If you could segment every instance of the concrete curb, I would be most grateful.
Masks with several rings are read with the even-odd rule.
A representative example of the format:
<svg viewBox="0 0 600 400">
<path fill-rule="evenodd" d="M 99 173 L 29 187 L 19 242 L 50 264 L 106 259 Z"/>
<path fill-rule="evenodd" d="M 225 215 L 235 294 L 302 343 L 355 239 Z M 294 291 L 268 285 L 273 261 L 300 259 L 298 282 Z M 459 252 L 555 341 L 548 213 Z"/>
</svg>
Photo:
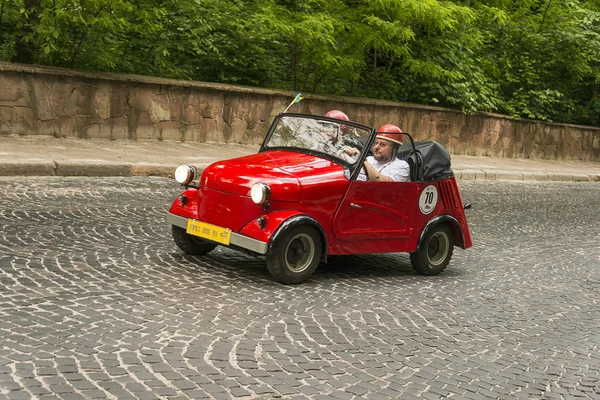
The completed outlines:
<svg viewBox="0 0 600 400">
<path fill-rule="evenodd" d="M 149 176 L 172 177 L 175 169 L 178 165 L 146 164 L 140 164 L 120 163 L 116 164 L 106 163 L 81 162 L 63 161 L 38 161 L 16 162 L 0 162 L 0 176 L 61 176 L 116 177 Z"/>
<path fill-rule="evenodd" d="M 71 161 L 41 161 L 7 162 L 0 161 L 0 176 L 64 176 L 110 177 L 154 176 L 172 178 L 176 165 L 152 164 L 110 163 L 77 162 Z M 533 181 L 578 182 L 600 182 L 600 175 L 533 172 L 520 172 L 501 170 L 453 170 L 457 180 L 472 181 Z M 208 165 L 200 163 L 197 167 L 200 174 Z"/>
<path fill-rule="evenodd" d="M 116 164 L 94 163 L 70 162 L 56 162 L 57 168 L 55 172 L 55 176 L 92 176 L 96 177 L 109 176 L 131 176 L 132 165 L 128 164 Z"/>
<path fill-rule="evenodd" d="M 56 163 L 52 161 L 28 161 L 24 162 L 0 162 L 0 176 L 51 176 L 55 175 L 56 167 Z"/>
<path fill-rule="evenodd" d="M 458 180 L 480 180 L 493 181 L 497 180 L 538 181 L 545 181 L 578 182 L 600 182 L 600 175 L 594 175 L 559 173 L 531 172 L 520 172 L 500 170 L 454 170 L 455 175 Z"/>
</svg>

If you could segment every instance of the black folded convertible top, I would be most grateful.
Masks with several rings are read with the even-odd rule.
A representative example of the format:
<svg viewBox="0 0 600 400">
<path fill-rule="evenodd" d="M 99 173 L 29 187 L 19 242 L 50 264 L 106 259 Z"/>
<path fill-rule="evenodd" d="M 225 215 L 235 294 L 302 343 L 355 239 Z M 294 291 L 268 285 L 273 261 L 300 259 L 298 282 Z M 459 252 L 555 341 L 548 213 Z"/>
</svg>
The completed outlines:
<svg viewBox="0 0 600 400">
<path fill-rule="evenodd" d="M 422 181 L 430 181 L 445 178 L 449 178 L 454 176 L 451 166 L 450 155 L 444 146 L 439 143 L 431 141 L 415 141 L 415 147 L 418 154 L 421 158 L 423 167 L 422 171 L 417 171 L 415 176 L 420 176 Z M 408 161 L 409 157 L 416 161 L 416 156 L 410 154 L 414 151 L 409 141 L 406 141 L 400 148 L 397 154 L 397 158 Z M 415 169 L 418 164 L 409 162 L 412 168 L 415 164 Z"/>
</svg>

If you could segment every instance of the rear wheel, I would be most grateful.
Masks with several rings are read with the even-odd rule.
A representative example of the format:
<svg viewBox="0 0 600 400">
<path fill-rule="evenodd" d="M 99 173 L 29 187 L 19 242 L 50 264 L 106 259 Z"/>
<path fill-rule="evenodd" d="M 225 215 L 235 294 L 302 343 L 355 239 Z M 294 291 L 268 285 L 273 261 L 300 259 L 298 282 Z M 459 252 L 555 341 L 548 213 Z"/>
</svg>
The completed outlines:
<svg viewBox="0 0 600 400">
<path fill-rule="evenodd" d="M 267 256 L 267 267 L 272 276 L 280 283 L 289 284 L 295 284 L 300 283 L 306 280 L 313 274 L 317 267 L 321 258 L 322 248 L 322 243 L 320 235 L 316 228 L 307 225 L 303 225 L 291 229 L 278 237 L 272 245 Z"/>
<path fill-rule="evenodd" d="M 419 251 L 410 254 L 410 258 L 412 266 L 419 274 L 428 275 L 438 275 L 446 268 L 449 263 L 453 253 L 454 243 L 452 230 L 446 225 L 437 225 L 424 237 Z"/>
<path fill-rule="evenodd" d="M 172 225 L 172 233 L 174 240 L 176 244 L 181 250 L 187 254 L 194 255 L 203 255 L 208 253 L 214 249 L 217 245 L 216 243 L 212 243 L 202 239 L 186 233 L 186 230 L 180 227 Z"/>
</svg>

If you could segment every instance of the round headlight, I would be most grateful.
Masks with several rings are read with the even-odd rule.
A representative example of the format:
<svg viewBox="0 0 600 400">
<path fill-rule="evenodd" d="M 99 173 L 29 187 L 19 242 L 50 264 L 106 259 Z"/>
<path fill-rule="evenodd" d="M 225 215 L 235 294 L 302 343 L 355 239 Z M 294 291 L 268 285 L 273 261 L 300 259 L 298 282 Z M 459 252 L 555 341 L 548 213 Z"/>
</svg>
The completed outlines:
<svg viewBox="0 0 600 400">
<path fill-rule="evenodd" d="M 189 165 L 182 165 L 178 167 L 177 167 L 175 171 L 175 180 L 179 183 L 183 185 L 187 185 L 188 184 L 194 179 L 195 173 L 195 172 L 193 167 Z"/>
<path fill-rule="evenodd" d="M 263 183 L 255 183 L 251 188 L 251 198 L 256 204 L 261 205 L 265 203 L 269 199 L 270 195 L 270 190 L 269 186 Z"/>
</svg>

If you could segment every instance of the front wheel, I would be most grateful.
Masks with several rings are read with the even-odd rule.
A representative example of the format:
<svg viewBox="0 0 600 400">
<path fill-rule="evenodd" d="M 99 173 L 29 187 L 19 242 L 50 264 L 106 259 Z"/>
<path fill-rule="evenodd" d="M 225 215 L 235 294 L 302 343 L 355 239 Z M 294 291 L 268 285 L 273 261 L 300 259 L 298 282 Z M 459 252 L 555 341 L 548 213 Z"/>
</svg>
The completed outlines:
<svg viewBox="0 0 600 400">
<path fill-rule="evenodd" d="M 410 254 L 410 258 L 412 266 L 419 274 L 432 276 L 440 274 L 448 265 L 452 256 L 454 246 L 452 230 L 446 225 L 434 226 L 431 231 L 427 233 L 420 244 L 421 248 L 419 251 Z"/>
<path fill-rule="evenodd" d="M 204 255 L 208 253 L 214 249 L 217 245 L 216 243 L 212 243 L 202 239 L 186 233 L 186 230 L 180 227 L 172 225 L 172 233 L 174 240 L 176 244 L 181 250 L 187 254 L 194 255 Z"/>
<path fill-rule="evenodd" d="M 320 235 L 317 229 L 311 226 L 303 225 L 291 229 L 280 236 L 273 243 L 267 255 L 267 268 L 276 281 L 286 284 L 295 284 L 300 283 L 306 280 L 313 274 L 317 267 L 321 258 L 322 248 L 322 243 Z"/>
</svg>

